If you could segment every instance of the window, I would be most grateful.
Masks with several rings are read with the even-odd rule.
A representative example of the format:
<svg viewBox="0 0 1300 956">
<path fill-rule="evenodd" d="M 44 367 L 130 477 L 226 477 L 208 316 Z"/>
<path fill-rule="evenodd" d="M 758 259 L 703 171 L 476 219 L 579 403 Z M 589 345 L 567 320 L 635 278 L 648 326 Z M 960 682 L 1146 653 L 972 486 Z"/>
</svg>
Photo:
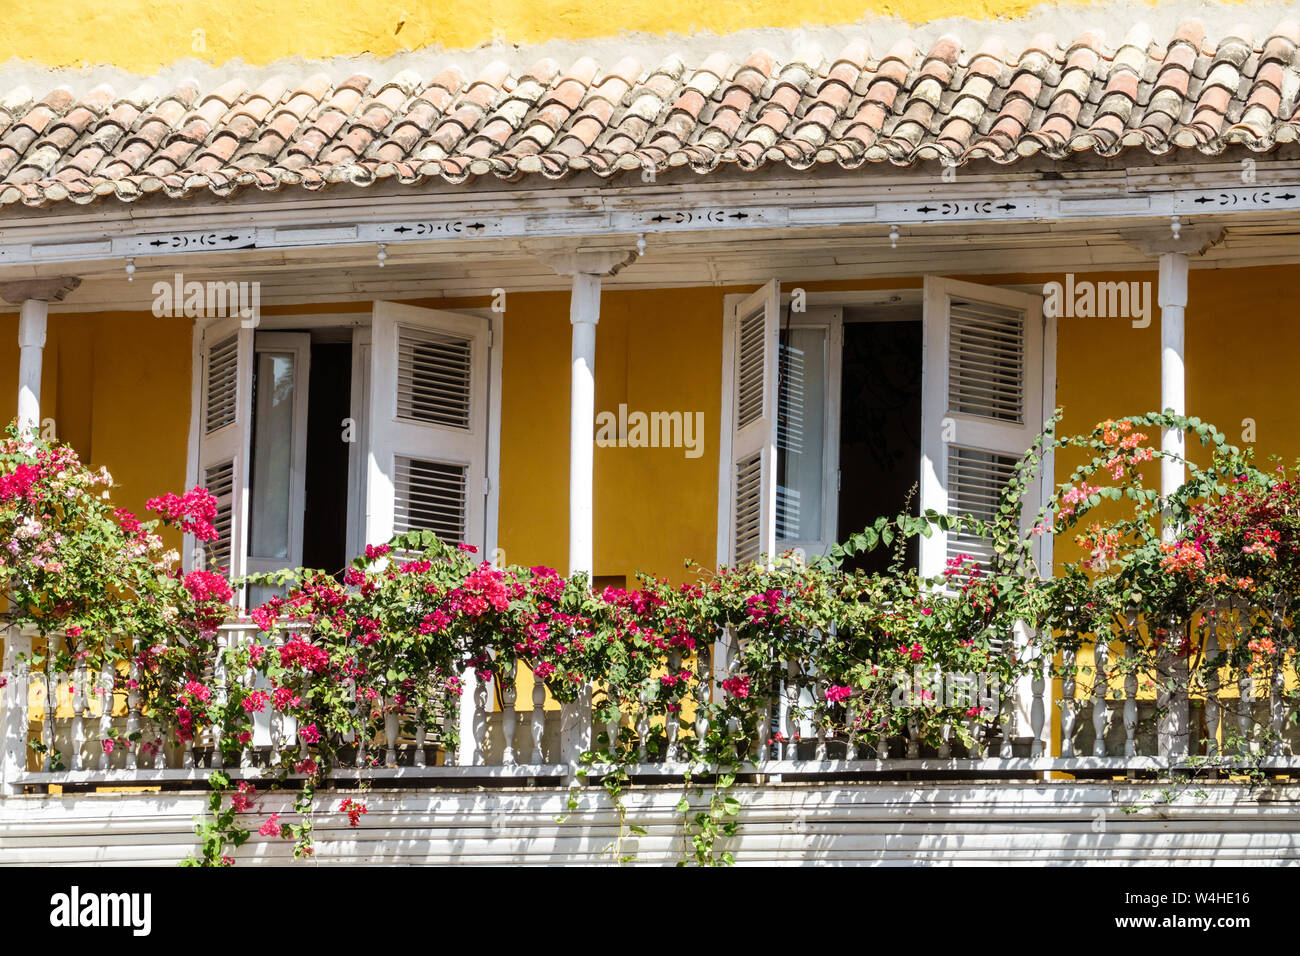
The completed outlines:
<svg viewBox="0 0 1300 956">
<path fill-rule="evenodd" d="M 487 318 L 378 302 L 369 318 L 342 317 L 313 325 L 311 319 L 265 319 L 256 330 L 222 318 L 197 331 L 194 477 L 218 498 L 218 538 L 197 551 L 190 549 L 191 563 L 224 568 L 234 577 L 303 565 L 338 570 L 368 543 L 381 543 L 406 530 L 431 530 L 448 542 L 466 542 L 488 551 L 487 480 L 491 335 Z M 254 587 L 244 598 L 251 605 L 263 602 L 273 591 Z"/>
<path fill-rule="evenodd" d="M 913 514 L 925 509 L 993 518 L 997 496 L 1016 462 L 1040 430 L 1050 398 L 1044 396 L 1044 367 L 1052 365 L 1038 296 L 951 280 L 927 278 L 923 297 L 903 295 L 859 305 L 846 295 L 839 304 L 790 313 L 775 282 L 730 304 L 725 321 L 723 383 L 723 467 L 720 474 L 719 561 L 738 564 L 795 548 L 812 558 L 881 515 L 894 516 L 910 501 Z M 948 558 L 962 553 L 987 561 L 991 544 L 968 534 L 936 534 L 912 543 L 911 562 L 927 575 L 940 574 Z M 883 570 L 891 556 L 882 552 L 857 560 L 866 570 Z M 1037 511 L 1040 490 L 1033 492 L 1027 518 Z"/>
</svg>

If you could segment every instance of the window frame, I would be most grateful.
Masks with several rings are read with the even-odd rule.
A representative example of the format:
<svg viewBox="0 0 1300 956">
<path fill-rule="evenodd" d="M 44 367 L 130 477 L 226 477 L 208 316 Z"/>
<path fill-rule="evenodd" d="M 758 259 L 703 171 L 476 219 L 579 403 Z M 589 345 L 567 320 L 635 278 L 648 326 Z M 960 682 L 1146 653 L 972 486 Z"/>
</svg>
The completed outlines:
<svg viewBox="0 0 1300 956">
<path fill-rule="evenodd" d="M 801 550 L 805 559 L 826 554 L 836 541 L 838 528 L 840 457 L 839 445 L 842 393 L 843 307 L 817 306 L 795 314 L 784 308 L 778 331 L 778 342 L 783 331 L 796 328 L 818 328 L 826 331 L 826 369 L 823 402 L 822 510 L 821 535 L 815 539 L 775 539 L 778 554 L 793 549 Z M 780 386 L 781 381 L 780 358 L 778 353 L 778 393 L 776 413 L 779 433 L 781 409 Z M 778 442 L 777 464 L 774 482 L 780 488 L 780 450 Z"/>
<path fill-rule="evenodd" d="M 365 551 L 366 472 L 370 448 L 369 422 L 370 380 L 372 365 L 371 332 L 374 303 L 363 311 L 261 316 L 252 332 L 299 332 L 330 328 L 351 327 L 353 347 L 349 410 L 356 430 L 348 451 L 348 496 L 347 537 L 349 559 Z M 486 395 L 486 487 L 482 496 L 485 560 L 498 553 L 500 447 L 504 316 L 486 308 L 454 310 L 460 314 L 488 320 Z M 220 316 L 195 319 L 192 331 L 191 392 L 190 421 L 186 454 L 186 488 L 201 485 L 199 460 L 204 394 L 204 331 L 223 320 Z M 187 534 L 182 555 L 182 567 L 186 572 L 198 567 L 198 544 Z M 252 417 L 244 429 L 247 445 L 252 446 Z M 236 503 L 234 520 L 239 520 L 240 503 Z M 246 499 L 241 506 L 246 515 L 250 504 Z M 475 508 L 481 498 L 475 494 Z M 252 400 L 250 383 L 248 402 Z"/>
<path fill-rule="evenodd" d="M 719 446 L 718 559 L 720 564 L 729 564 L 731 521 L 728 511 L 731 453 L 731 418 L 734 414 L 731 381 L 727 373 L 726 363 L 735 359 L 731 319 L 736 308 L 748 296 L 741 294 L 724 295 L 723 322 L 723 349 L 724 365 Z M 796 316 L 815 313 L 819 310 L 848 308 L 904 304 L 918 306 L 923 330 L 922 363 L 931 344 L 924 338 L 926 301 L 923 287 L 835 292 L 811 292 L 806 294 L 807 311 Z M 1041 344 L 1041 406 L 1045 420 L 1056 406 L 1056 362 L 1057 334 L 1056 319 L 1043 313 Z M 838 535 L 839 479 L 839 440 L 841 419 L 843 324 L 838 347 L 834 352 L 835 380 L 835 415 L 827 424 L 828 439 L 833 427 L 834 443 L 828 442 L 828 474 L 835 476 L 833 497 L 836 525 L 830 532 L 832 542 Z M 1048 451 L 1041 464 L 1038 501 L 1030 503 L 1035 512 L 1049 501 L 1055 488 L 1053 455 Z M 1041 535 L 1035 544 L 1035 554 L 1041 576 L 1050 577 L 1053 572 L 1053 543 L 1050 535 Z M 1034 293 L 1034 288 L 1011 284 L 984 286 L 988 289 Z M 783 289 L 780 299 L 783 322 L 791 297 L 789 289 Z M 920 466 L 925 468 L 924 438 Z M 922 432 L 928 427 L 923 409 Z M 832 361 L 828 355 L 828 385 Z M 778 551 L 790 546 L 780 541 Z M 923 396 L 928 384 L 922 380 Z M 930 273 L 932 278 L 949 278 Z"/>
</svg>

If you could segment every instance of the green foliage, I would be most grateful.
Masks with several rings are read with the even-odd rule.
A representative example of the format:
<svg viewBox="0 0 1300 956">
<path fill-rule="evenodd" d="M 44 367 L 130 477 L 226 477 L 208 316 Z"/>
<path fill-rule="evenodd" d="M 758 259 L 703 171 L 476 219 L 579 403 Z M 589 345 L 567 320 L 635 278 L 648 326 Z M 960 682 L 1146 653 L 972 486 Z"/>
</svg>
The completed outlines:
<svg viewBox="0 0 1300 956">
<path fill-rule="evenodd" d="M 137 674 L 144 718 L 184 741 L 208 735 L 233 767 L 251 734 L 253 715 L 271 709 L 295 722 L 303 749 L 284 748 L 273 766 L 261 768 L 263 787 L 294 789 L 290 820 L 268 819 L 258 832 L 294 842 L 296 856 L 310 856 L 315 793 L 336 767 L 356 764 L 363 740 L 369 767 L 382 763 L 385 726 L 395 718 L 403 734 L 423 723 L 446 752 L 456 749 L 456 700 L 466 668 L 504 694 L 524 668 L 559 702 L 573 702 L 592 689 L 596 744 L 580 758 L 582 777 L 600 784 L 618 812 L 619 830 L 609 852 L 626 862 L 626 837 L 645 834 L 623 805 L 642 759 L 682 765 L 682 862 L 728 865 L 743 811 L 735 781 L 775 752 L 810 760 L 826 741 L 843 751 L 884 750 L 897 735 L 960 755 L 978 753 L 982 737 L 1004 730 L 1011 688 L 1044 652 L 1071 681 L 1157 672 L 1208 607 L 1227 608 L 1217 653 L 1196 658 L 1187 678 L 1193 691 L 1222 666 L 1275 674 L 1294 651 L 1290 598 L 1300 580 L 1300 499 L 1286 474 L 1266 474 L 1204 422 L 1158 413 L 1105 422 L 1089 434 L 1057 438 L 1057 413 L 1017 464 L 991 518 L 927 513 L 879 518 L 809 566 L 782 554 L 740 568 L 694 569 L 683 586 L 643 576 L 636 591 L 592 592 L 585 574 L 565 577 L 550 568 L 493 567 L 468 549 L 424 532 L 405 533 L 355 559 L 342 577 L 303 568 L 232 583 L 280 586 L 285 593 L 249 613 L 263 635 L 254 645 L 229 641 L 229 581 L 208 571 L 182 576 L 153 527 L 112 509 L 107 497 L 110 477 L 84 469 L 68 449 L 11 440 L 0 449 L 0 527 L 19 548 L 0 564 L 0 583 L 14 593 L 8 619 L 50 636 L 30 662 L 53 671 L 110 667 Z M 200 848 L 193 865 L 223 865 L 251 833 L 240 824 L 252 801 L 224 772 L 212 774 L 210 812 L 197 826 Z M 1144 468 L 1164 457 L 1142 430 L 1182 429 L 1205 448 L 1209 459 L 1168 499 L 1145 485 Z M 993 558 L 984 565 L 957 557 L 933 580 L 903 566 L 910 539 L 957 530 L 989 539 Z M 1070 533 L 1095 513 L 1111 516 L 1078 534 L 1087 557 L 1045 578 L 1035 559 L 1038 536 Z M 1085 457 L 1027 528 L 1023 517 L 1044 459 L 1067 452 Z M 1098 641 L 1125 643 L 1128 652 L 1102 675 L 1074 664 L 1079 648 Z M 894 561 L 883 575 L 843 570 L 847 558 L 878 548 L 893 549 Z M 789 727 L 811 727 L 816 740 L 786 739 Z M 1020 621 L 1038 635 L 1017 646 Z M 784 698 L 788 723 L 771 727 Z M 952 691 L 951 676 L 978 677 Z"/>
</svg>

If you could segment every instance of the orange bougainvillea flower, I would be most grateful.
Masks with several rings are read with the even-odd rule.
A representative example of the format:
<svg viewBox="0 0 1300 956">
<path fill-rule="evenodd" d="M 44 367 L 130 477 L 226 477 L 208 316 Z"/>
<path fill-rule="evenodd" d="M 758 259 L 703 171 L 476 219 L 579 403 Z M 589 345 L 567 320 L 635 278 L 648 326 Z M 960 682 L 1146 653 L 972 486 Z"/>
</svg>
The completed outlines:
<svg viewBox="0 0 1300 956">
<path fill-rule="evenodd" d="M 1132 427 L 1131 422 L 1121 421 L 1117 423 L 1113 420 L 1108 419 L 1097 426 L 1097 430 L 1102 431 L 1104 441 L 1108 444 L 1115 444 L 1120 441 L 1121 437 L 1131 431 Z"/>
</svg>

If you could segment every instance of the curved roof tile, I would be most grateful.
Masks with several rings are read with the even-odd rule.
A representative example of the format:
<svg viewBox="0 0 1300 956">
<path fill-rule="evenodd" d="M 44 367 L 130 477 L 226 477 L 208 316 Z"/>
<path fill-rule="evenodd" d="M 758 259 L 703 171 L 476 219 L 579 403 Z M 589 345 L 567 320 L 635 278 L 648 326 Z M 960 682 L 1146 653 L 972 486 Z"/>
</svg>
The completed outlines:
<svg viewBox="0 0 1300 956">
<path fill-rule="evenodd" d="M 65 88 L 0 90 L 0 206 L 88 203 L 110 195 L 127 202 L 159 192 L 175 200 L 203 195 L 228 196 L 239 190 L 322 189 L 335 182 L 363 185 L 388 180 L 413 187 L 436 179 L 458 185 L 482 176 L 558 180 L 583 169 L 607 178 L 623 171 L 688 167 L 703 175 L 731 164 L 749 172 L 777 163 L 799 171 L 830 162 L 851 170 L 871 164 L 964 163 L 983 159 L 1006 165 L 1040 153 L 1059 162 L 1082 152 L 1110 156 L 1136 146 L 1158 156 L 1180 148 L 1212 155 L 1238 144 L 1259 152 L 1300 138 L 1296 101 L 1300 85 L 1300 24 L 1285 20 L 1257 40 L 1244 25 L 1209 39 L 1202 24 L 1189 20 L 1161 46 L 1139 24 L 1113 49 L 1096 30 L 1073 37 L 1039 36 L 1013 52 L 994 37 L 973 45 L 945 35 L 924 54 L 906 39 L 886 53 L 858 40 L 813 62 L 806 53 L 783 61 L 765 49 L 737 58 L 719 52 L 691 64 L 674 55 L 653 66 L 627 56 L 606 66 L 587 56 L 566 65 L 543 60 L 516 76 L 499 61 L 468 78 L 451 65 L 426 75 L 407 68 L 383 83 L 361 73 L 334 84 L 323 73 L 277 75 L 254 89 L 237 77 L 206 91 L 190 80 L 162 92 L 145 86 L 122 94 L 100 85 L 78 99 Z"/>
</svg>

